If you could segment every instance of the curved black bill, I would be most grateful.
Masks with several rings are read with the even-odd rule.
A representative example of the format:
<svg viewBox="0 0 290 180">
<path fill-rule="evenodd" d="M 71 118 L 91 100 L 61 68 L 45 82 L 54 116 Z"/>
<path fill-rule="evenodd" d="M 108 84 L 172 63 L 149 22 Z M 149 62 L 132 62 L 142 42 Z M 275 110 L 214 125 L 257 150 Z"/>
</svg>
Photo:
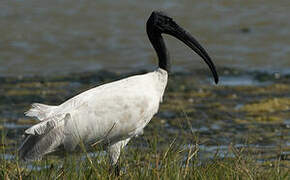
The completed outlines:
<svg viewBox="0 0 290 180">
<path fill-rule="evenodd" d="M 172 20 L 170 27 L 171 28 L 165 28 L 163 33 L 169 34 L 185 43 L 188 46 L 200 56 L 201 56 L 206 63 L 209 67 L 214 77 L 215 83 L 217 84 L 219 80 L 219 78 L 214 65 L 210 57 L 203 47 L 200 45 L 198 41 L 187 32 L 179 26 L 173 21 Z"/>
</svg>

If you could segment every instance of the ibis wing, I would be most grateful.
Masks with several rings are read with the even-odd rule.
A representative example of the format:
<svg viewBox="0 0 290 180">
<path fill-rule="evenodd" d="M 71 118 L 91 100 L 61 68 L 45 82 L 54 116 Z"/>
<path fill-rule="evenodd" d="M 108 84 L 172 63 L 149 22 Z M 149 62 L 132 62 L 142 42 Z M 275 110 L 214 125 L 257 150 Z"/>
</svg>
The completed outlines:
<svg viewBox="0 0 290 180">
<path fill-rule="evenodd" d="M 30 109 L 26 112 L 25 113 L 26 116 L 31 117 L 35 117 L 39 120 L 42 121 L 49 118 L 53 113 L 54 111 L 57 107 L 58 106 L 52 106 L 38 103 L 34 103 Z"/>
<path fill-rule="evenodd" d="M 64 126 L 65 122 L 71 118 L 69 113 L 65 114 L 63 114 L 54 116 L 49 118 L 49 119 L 44 120 L 41 122 L 33 126 L 26 130 L 25 129 L 25 134 L 36 135 L 42 135 L 47 133 L 54 128 L 58 127 L 59 126 Z"/>
</svg>

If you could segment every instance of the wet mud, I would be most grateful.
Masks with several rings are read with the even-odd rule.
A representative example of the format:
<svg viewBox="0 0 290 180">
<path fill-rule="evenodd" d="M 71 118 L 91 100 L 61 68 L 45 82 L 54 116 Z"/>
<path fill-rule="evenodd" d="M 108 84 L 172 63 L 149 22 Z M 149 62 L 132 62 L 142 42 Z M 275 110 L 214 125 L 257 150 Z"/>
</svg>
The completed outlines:
<svg viewBox="0 0 290 180">
<path fill-rule="evenodd" d="M 234 146 L 239 149 L 243 148 L 245 153 L 253 154 L 257 160 L 262 162 L 279 158 L 289 165 L 290 151 L 290 74 L 272 74 L 254 71 L 244 71 L 223 67 L 220 71 L 220 84 L 215 86 L 207 71 L 199 70 L 194 73 L 175 73 L 170 76 L 163 102 L 158 113 L 151 121 L 145 129 L 143 136 L 136 138 L 130 143 L 129 147 L 147 147 L 146 141 L 157 136 L 160 148 L 174 140 L 186 148 L 198 144 L 200 148 L 200 157 L 205 160 L 211 158 L 218 152 L 218 157 L 230 156 L 229 147 Z M 3 138 L 1 146 L 6 148 L 5 158 L 9 158 L 17 148 L 21 139 L 21 134 L 31 125 L 38 121 L 25 117 L 23 113 L 28 110 L 33 102 L 57 105 L 77 94 L 96 86 L 135 74 L 145 73 L 145 71 L 136 72 L 128 74 L 117 74 L 106 71 L 93 72 L 78 73 L 60 76 L 39 77 L 35 76 L 27 77 L 0 77 L 0 131 Z"/>
</svg>

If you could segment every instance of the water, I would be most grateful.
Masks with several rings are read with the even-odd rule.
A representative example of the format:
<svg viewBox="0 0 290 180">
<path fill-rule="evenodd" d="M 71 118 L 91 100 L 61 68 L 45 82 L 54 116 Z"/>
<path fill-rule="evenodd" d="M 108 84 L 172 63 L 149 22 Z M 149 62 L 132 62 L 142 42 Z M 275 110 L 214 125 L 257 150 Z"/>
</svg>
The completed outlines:
<svg viewBox="0 0 290 180">
<path fill-rule="evenodd" d="M 250 85 L 255 86 L 259 86 L 271 84 L 271 82 L 270 81 L 266 82 L 262 82 L 255 79 L 254 78 L 253 76 L 247 75 L 243 75 L 239 76 L 221 76 L 220 78 L 219 85 L 228 86 L 248 86 Z"/>
<path fill-rule="evenodd" d="M 117 2 L 112 0 L 108 1 L 103 0 L 99 1 L 84 0 L 80 1 L 62 0 L 41 1 L 29 0 L 25 1 L 21 0 L 14 1 L 2 0 L 0 4 L 0 31 L 1 35 L 0 42 L 0 76 L 25 76 L 38 74 L 42 75 L 57 74 L 67 74 L 73 72 L 95 71 L 101 69 L 108 69 L 113 71 L 128 72 L 137 69 L 153 69 L 156 65 L 156 56 L 147 38 L 145 30 L 145 24 L 148 17 L 153 10 L 157 9 L 166 11 L 171 16 L 181 25 L 195 36 L 206 48 L 214 60 L 215 64 L 219 67 L 227 66 L 248 69 L 256 69 L 274 72 L 290 72 L 290 35 L 289 10 L 290 2 L 286 0 L 270 1 L 233 1 L 227 0 L 215 1 L 211 0 L 201 1 L 184 0 L 180 1 L 167 0 L 147 1 L 122 0 Z M 207 68 L 200 58 L 181 43 L 170 37 L 165 37 L 172 57 L 173 70 L 178 71 L 192 71 L 197 68 Z"/>
<path fill-rule="evenodd" d="M 169 0 L 145 1 L 121 0 L 117 2 L 110 0 L 93 1 L 89 0 L 75 1 L 70 0 L 52 1 L 19 0 L 15 1 L 2 0 L 0 4 L 0 77 L 42 75 L 46 77 L 54 77 L 58 75 L 101 70 L 106 69 L 112 72 L 135 72 L 140 69 L 153 69 L 156 65 L 156 57 L 145 32 L 145 24 L 148 17 L 153 10 L 157 9 L 166 11 L 171 16 L 181 25 L 195 36 L 208 51 L 221 74 L 220 85 L 211 89 L 206 83 L 205 99 L 201 93 L 189 95 L 184 92 L 180 99 L 189 97 L 193 102 L 185 100 L 182 104 L 188 103 L 188 117 L 192 118 L 191 132 L 199 134 L 202 141 L 208 143 L 200 145 L 200 151 L 203 159 L 211 158 L 217 150 L 220 157 L 233 156 L 228 150 L 231 141 L 236 143 L 236 149 L 243 145 L 245 136 L 249 136 L 252 145 L 259 149 L 265 149 L 271 158 L 279 152 L 272 150 L 272 146 L 285 148 L 281 153 L 290 154 L 286 149 L 290 146 L 288 130 L 290 126 L 289 117 L 278 111 L 281 116 L 282 122 L 259 122 L 251 121 L 252 116 L 239 111 L 246 104 L 274 97 L 289 97 L 288 84 L 289 80 L 283 74 L 290 74 L 290 25 L 289 21 L 290 13 L 290 2 L 282 0 L 274 1 L 266 0 L 262 3 L 258 1 L 240 1 L 220 0 L 195 1 L 185 0 L 177 1 Z M 94 78 L 88 75 L 81 73 L 58 79 L 65 82 L 59 83 L 43 78 L 43 82 L 37 78 L 26 81 L 16 77 L 15 83 L 0 83 L 0 130 L 7 133 L 8 145 L 19 145 L 20 136 L 26 128 L 35 123 L 23 118 L 23 114 L 32 102 L 37 101 L 46 103 L 57 104 L 74 95 L 100 83 L 98 77 Z M 208 71 L 206 66 L 198 56 L 193 53 L 185 45 L 166 35 L 167 46 L 170 51 L 174 71 L 191 71 L 202 68 Z M 167 97 L 166 101 L 161 107 L 160 112 L 149 125 L 148 133 L 143 137 L 148 137 L 151 131 L 150 127 L 158 127 L 158 131 L 167 130 L 159 134 L 159 138 L 174 137 L 177 133 L 186 132 L 186 128 L 177 128 L 172 126 L 172 122 L 183 118 L 180 111 L 169 109 L 177 105 L 167 107 L 168 103 L 174 102 L 175 98 Z M 180 84 L 192 87 L 198 82 L 188 77 L 182 76 L 174 81 L 176 86 L 168 89 L 164 96 L 181 92 Z M 222 67 L 233 67 L 245 72 L 237 75 L 233 74 L 222 73 Z M 267 76 L 271 79 L 261 81 L 251 70 L 268 71 Z M 9 160 L 15 157 L 7 152 L 2 158 Z M 200 112 L 211 114 L 211 116 L 201 117 Z M 270 87 L 276 83 L 284 83 L 284 86 L 278 86 Z M 21 118 L 28 122 L 24 124 L 19 122 Z M 153 125 L 158 119 L 162 118 L 161 122 Z M 223 106 L 212 104 L 217 101 Z M 251 86 L 250 90 L 245 87 L 240 86 Z M 198 84 L 193 91 L 199 88 Z M 176 92 L 171 91 L 176 88 Z"/>
<path fill-rule="evenodd" d="M 13 123 L 3 123 L 3 127 L 7 129 L 22 129 L 20 130 L 28 128 L 32 125 L 26 125 L 28 124 L 25 125 Z"/>
</svg>

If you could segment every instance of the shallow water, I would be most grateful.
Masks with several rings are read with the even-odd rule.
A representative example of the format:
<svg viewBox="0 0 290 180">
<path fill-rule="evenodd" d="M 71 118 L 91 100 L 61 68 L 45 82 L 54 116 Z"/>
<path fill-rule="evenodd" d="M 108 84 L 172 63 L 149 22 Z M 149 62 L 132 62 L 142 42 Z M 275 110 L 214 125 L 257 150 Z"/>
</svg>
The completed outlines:
<svg viewBox="0 0 290 180">
<path fill-rule="evenodd" d="M 289 10 L 290 2 L 286 0 L 246 1 L 239 0 L 235 1 L 226 0 L 216 1 L 211 0 L 201 1 L 184 0 L 180 1 L 167 0 L 163 1 L 135 1 L 131 0 L 109 1 L 102 0 L 98 1 L 85 0 L 79 1 L 63 0 L 59 1 L 53 0 L 48 1 L 22 0 L 14 1 L 2 0 L 0 4 L 0 31 L 1 35 L 0 42 L 0 76 L 11 76 L 18 75 L 23 76 L 39 74 L 43 75 L 54 74 L 65 74 L 73 72 L 95 71 L 101 69 L 107 69 L 120 72 L 130 72 L 134 69 L 151 69 L 156 66 L 156 56 L 147 38 L 145 30 L 145 23 L 152 10 L 158 9 L 166 11 L 180 24 L 197 38 L 206 48 L 218 67 L 237 67 L 245 69 L 266 70 L 272 72 L 290 72 L 290 35 Z M 199 67 L 207 68 L 200 58 L 192 53 L 189 49 L 171 37 L 166 37 L 173 61 L 173 70 L 178 71 L 192 71 Z"/>
<path fill-rule="evenodd" d="M 168 86 L 164 96 L 164 101 L 160 106 L 159 112 L 145 128 L 144 135 L 132 140 L 127 148 L 141 147 L 145 149 L 150 148 L 146 142 L 158 137 L 159 148 L 168 148 L 168 143 L 175 139 L 179 143 L 185 144 L 184 148 L 199 145 L 199 157 L 201 163 L 213 158 L 233 157 L 231 146 L 240 149 L 244 148 L 246 153 L 253 155 L 257 161 L 269 161 L 280 158 L 288 162 L 290 149 L 289 119 L 290 115 L 290 74 L 282 75 L 278 77 L 273 74 L 269 73 L 231 69 L 224 69 L 221 74 L 221 84 L 215 87 L 208 80 L 208 74 L 199 69 L 196 74 L 178 73 L 170 75 Z M 13 154 L 21 142 L 21 136 L 26 128 L 38 122 L 24 116 L 23 112 L 27 111 L 31 103 L 36 102 L 48 104 L 59 104 L 69 98 L 91 87 L 130 75 L 125 73 L 120 75 L 105 71 L 101 71 L 94 73 L 71 74 L 63 76 L 31 77 L 12 77 L 0 78 L 1 85 L 0 104 L 0 132 L 5 140 L 0 145 L 6 148 L 4 153 L 0 150 L 1 158 L 9 160 L 14 158 Z"/>
<path fill-rule="evenodd" d="M 244 75 L 246 76 L 221 76 L 220 78 L 219 85 L 226 86 L 257 86 L 268 85 L 272 83 L 273 82 L 267 81 L 269 82 L 263 82 L 259 81 L 253 77 L 248 75 Z"/>
<path fill-rule="evenodd" d="M 131 0 L 111 1 L 71 1 L 67 0 L 42 2 L 33 0 L 23 1 L 11 1 L 5 0 L 0 3 L 0 75 L 0 132 L 5 135 L 6 141 L 0 145 L 7 147 L 5 154 L 0 152 L 2 159 L 10 160 L 14 158 L 13 153 L 21 141 L 21 135 L 25 129 L 36 122 L 22 115 L 34 101 L 49 104 L 58 104 L 78 93 L 97 85 L 127 76 L 124 72 L 135 72 L 142 69 L 153 69 L 156 65 L 156 58 L 145 31 L 145 23 L 152 10 L 157 9 L 164 10 L 201 42 L 211 55 L 220 74 L 220 84 L 212 87 L 212 80 L 206 66 L 198 56 L 193 54 L 189 49 L 171 37 L 165 36 L 172 56 L 173 71 L 180 72 L 172 75 L 165 95 L 165 101 L 160 107 L 160 111 L 148 125 L 143 136 L 132 141 L 127 148 L 138 146 L 146 148 L 146 138 L 150 139 L 158 129 L 158 143 L 167 145 L 175 137 L 180 137 L 182 142 L 190 146 L 194 145 L 192 134 L 199 136 L 200 158 L 205 161 L 214 157 L 215 152 L 219 152 L 218 157 L 230 157 L 234 155 L 228 150 L 231 143 L 237 148 L 253 149 L 258 161 L 271 160 L 280 157 L 289 157 L 290 147 L 289 120 L 290 109 L 286 98 L 290 98 L 290 43 L 289 2 L 281 0 L 275 1 L 231 1 L 227 0 L 217 1 L 191 1 L 187 0 L 177 1 L 150 1 L 138 2 Z M 265 105 L 265 109 L 259 110 L 259 105 Z"/>
</svg>

